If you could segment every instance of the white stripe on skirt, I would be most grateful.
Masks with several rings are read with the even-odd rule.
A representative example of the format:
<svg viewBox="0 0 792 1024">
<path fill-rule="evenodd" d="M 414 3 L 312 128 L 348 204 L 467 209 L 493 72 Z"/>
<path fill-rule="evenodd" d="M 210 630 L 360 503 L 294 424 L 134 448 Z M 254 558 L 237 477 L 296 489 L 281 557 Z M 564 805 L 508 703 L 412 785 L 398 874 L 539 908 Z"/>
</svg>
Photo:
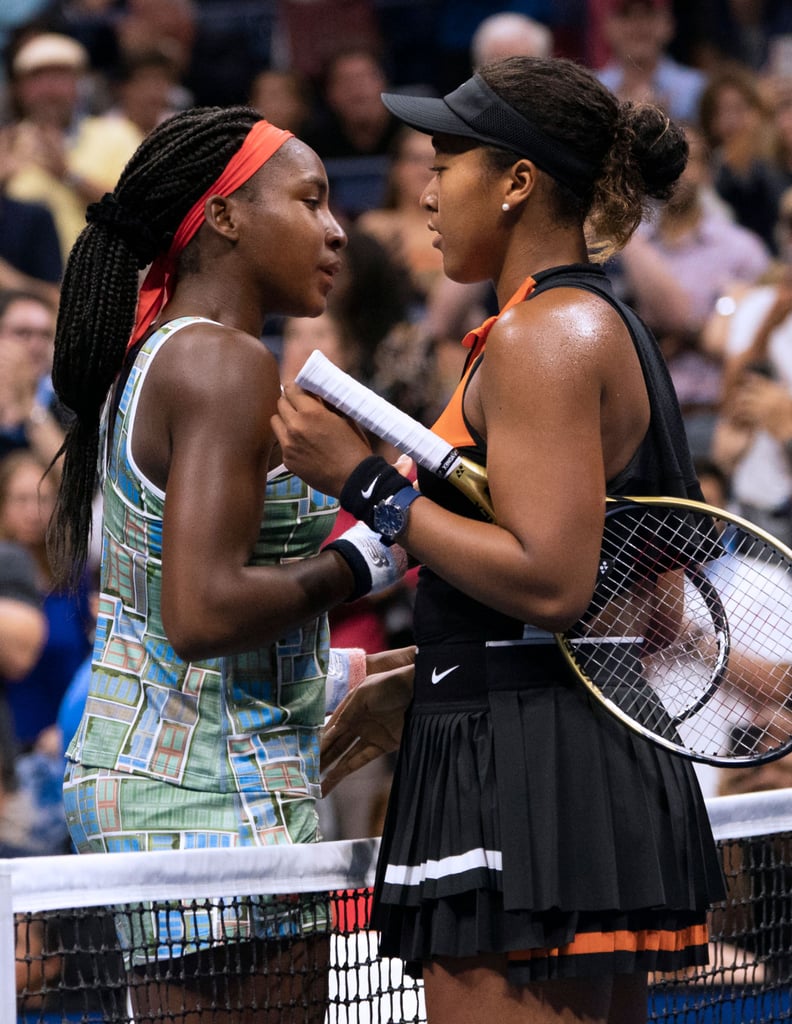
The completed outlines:
<svg viewBox="0 0 792 1024">
<path fill-rule="evenodd" d="M 502 855 L 500 851 L 486 850 L 482 848 L 477 848 L 458 855 L 454 855 L 437 860 L 430 860 L 418 865 L 399 865 L 389 864 L 386 869 L 384 881 L 388 884 L 407 886 L 416 886 L 428 879 L 437 879 L 465 873 L 470 870 L 483 867 L 498 872 L 502 872 Z"/>
</svg>

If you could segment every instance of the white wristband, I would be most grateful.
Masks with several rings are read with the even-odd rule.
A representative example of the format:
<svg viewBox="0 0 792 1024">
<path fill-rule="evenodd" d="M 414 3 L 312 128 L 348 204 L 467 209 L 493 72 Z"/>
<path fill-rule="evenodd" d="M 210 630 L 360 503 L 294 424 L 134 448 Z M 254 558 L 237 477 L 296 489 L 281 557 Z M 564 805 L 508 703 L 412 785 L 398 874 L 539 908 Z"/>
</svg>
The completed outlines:
<svg viewBox="0 0 792 1024">
<path fill-rule="evenodd" d="M 354 589 L 347 601 L 356 600 L 365 595 L 378 593 L 398 583 L 408 569 L 407 553 L 397 544 L 386 545 L 378 534 L 362 522 L 357 522 L 351 527 L 321 550 L 336 550 L 348 564 L 354 579 Z"/>
</svg>

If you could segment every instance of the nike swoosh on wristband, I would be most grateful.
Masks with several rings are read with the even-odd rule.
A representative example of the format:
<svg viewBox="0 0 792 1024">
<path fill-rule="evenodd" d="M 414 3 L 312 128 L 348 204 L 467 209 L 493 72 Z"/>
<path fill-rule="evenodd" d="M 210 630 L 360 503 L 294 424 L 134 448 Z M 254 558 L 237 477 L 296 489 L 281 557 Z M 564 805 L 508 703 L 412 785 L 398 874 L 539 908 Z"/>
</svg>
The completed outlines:
<svg viewBox="0 0 792 1024">
<path fill-rule="evenodd" d="M 381 474 L 378 474 L 371 483 L 365 490 L 361 489 L 361 497 L 365 500 L 369 499 L 372 496 L 374 488 Z"/>
<path fill-rule="evenodd" d="M 431 682 L 435 685 L 452 672 L 459 668 L 461 666 L 457 665 L 438 673 L 437 668 L 433 668 L 431 678 Z"/>
</svg>

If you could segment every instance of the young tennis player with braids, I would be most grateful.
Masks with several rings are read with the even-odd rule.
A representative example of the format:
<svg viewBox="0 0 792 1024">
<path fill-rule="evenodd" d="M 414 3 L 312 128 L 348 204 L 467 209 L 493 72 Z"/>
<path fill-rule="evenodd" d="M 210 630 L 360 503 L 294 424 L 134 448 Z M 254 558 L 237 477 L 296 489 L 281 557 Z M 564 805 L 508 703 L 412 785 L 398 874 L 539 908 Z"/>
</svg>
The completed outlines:
<svg viewBox="0 0 792 1024">
<path fill-rule="evenodd" d="M 647 971 L 680 969 L 707 961 L 706 908 L 723 893 L 720 865 L 691 764 L 641 739 L 593 703 L 567 667 L 552 635 L 583 615 L 598 570 L 606 494 L 667 494 L 700 497 L 666 370 L 650 334 L 614 297 L 597 261 L 627 242 L 650 201 L 666 199 L 686 162 L 683 133 L 656 107 L 620 104 L 589 72 L 568 61 L 513 58 L 486 66 L 444 99 L 385 94 L 385 103 L 401 120 L 433 136 L 436 165 L 421 200 L 448 276 L 459 282 L 493 281 L 501 312 L 465 339 L 469 352 L 462 381 L 434 430 L 487 469 L 495 524 L 444 481 L 419 470 L 419 489 L 368 450 L 348 422 L 293 384 L 286 385 L 274 424 L 288 466 L 419 559 L 414 677 L 385 831 L 375 897 L 374 925 L 382 931 L 382 953 L 401 957 L 424 977 L 431 1024 L 604 1022 L 636 1024 L 647 1016 Z M 342 704 L 327 734 L 328 785 L 393 744 L 409 676 L 408 670 L 371 678 Z"/>
<path fill-rule="evenodd" d="M 307 146 L 246 108 L 197 108 L 175 116 L 150 133 L 131 159 L 113 192 L 88 209 L 87 225 L 70 255 L 63 284 L 53 378 L 59 397 L 76 415 L 68 433 L 52 545 L 63 574 L 78 575 L 85 560 L 97 462 L 101 465 L 104 516 L 100 604 L 90 693 L 79 730 L 69 748 L 64 797 L 71 836 L 81 852 L 313 842 L 317 839 L 318 735 L 324 716 L 329 653 L 325 610 L 338 602 L 395 581 L 405 560 L 393 557 L 369 530 L 357 526 L 320 554 L 338 504 L 284 470 L 270 423 L 280 389 L 276 361 L 259 340 L 265 314 L 318 315 L 324 310 L 346 239 L 328 207 L 327 180 L 320 160 Z M 328 922 L 297 905 L 268 923 L 254 907 L 232 922 L 226 911 L 216 963 L 217 910 L 196 911 L 187 925 L 173 920 L 182 970 L 168 954 L 168 914 L 144 912 L 132 935 L 124 931 L 135 1019 L 197 1020 L 200 1005 L 217 1021 L 322 1021 Z M 221 964 L 241 963 L 246 981 L 225 980 Z M 336 654 L 331 680 L 344 678 L 344 658 Z M 137 271 L 150 265 L 140 290 Z"/>
</svg>

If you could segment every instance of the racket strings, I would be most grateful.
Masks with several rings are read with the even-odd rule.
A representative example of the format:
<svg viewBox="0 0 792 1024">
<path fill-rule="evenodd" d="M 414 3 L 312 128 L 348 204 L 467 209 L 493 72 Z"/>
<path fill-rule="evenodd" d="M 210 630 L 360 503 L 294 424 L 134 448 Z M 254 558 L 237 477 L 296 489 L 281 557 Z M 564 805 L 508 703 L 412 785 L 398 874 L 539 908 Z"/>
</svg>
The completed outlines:
<svg viewBox="0 0 792 1024">
<path fill-rule="evenodd" d="M 754 530 L 700 510 L 631 505 L 608 513 L 597 583 L 588 612 L 563 638 L 567 653 L 592 690 L 621 717 L 684 753 L 718 764 L 772 758 L 789 747 L 792 730 L 792 567 L 785 553 Z"/>
</svg>

